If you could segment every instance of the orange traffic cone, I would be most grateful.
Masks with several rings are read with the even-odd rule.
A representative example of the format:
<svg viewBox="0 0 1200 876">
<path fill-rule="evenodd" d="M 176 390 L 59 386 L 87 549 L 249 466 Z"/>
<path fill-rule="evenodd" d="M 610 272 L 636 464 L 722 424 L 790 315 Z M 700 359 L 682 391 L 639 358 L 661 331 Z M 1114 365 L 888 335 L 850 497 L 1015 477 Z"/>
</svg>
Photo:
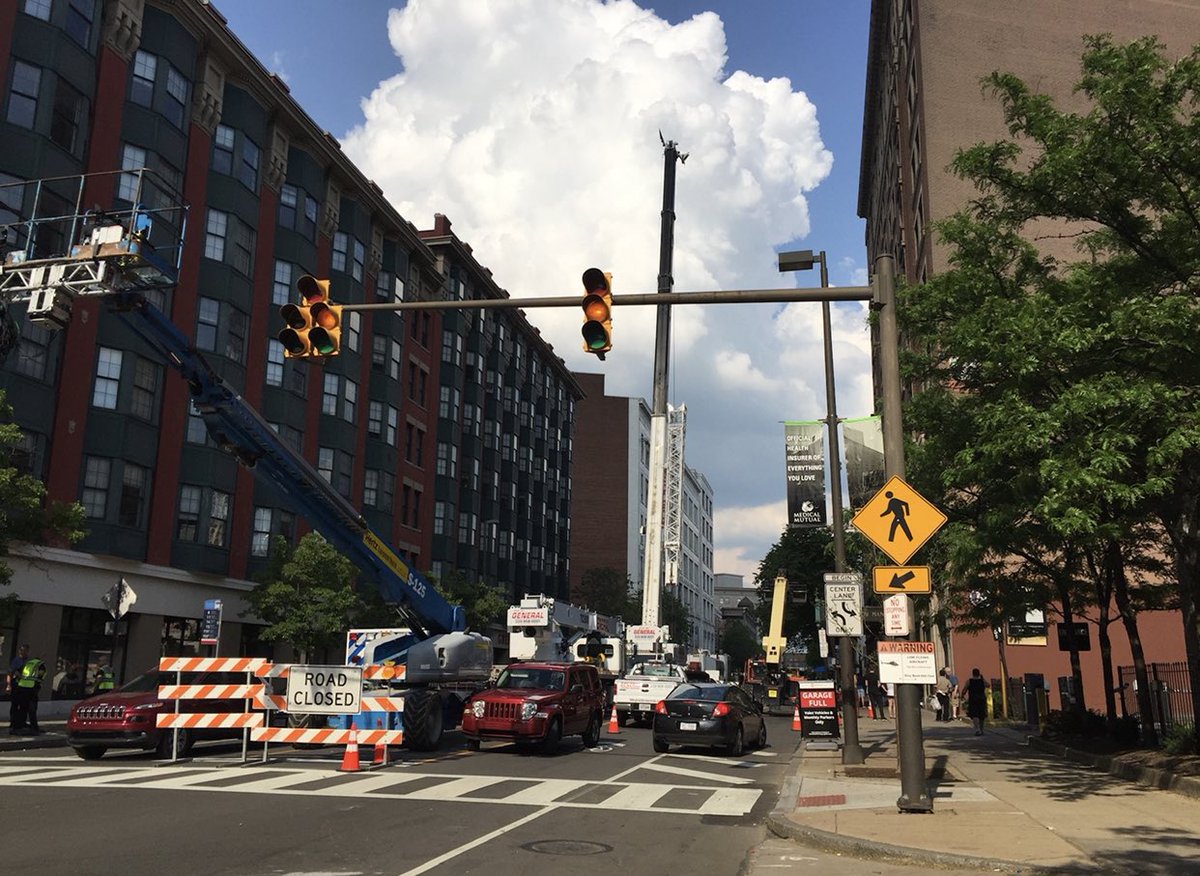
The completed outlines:
<svg viewBox="0 0 1200 876">
<path fill-rule="evenodd" d="M 614 703 L 612 710 L 609 724 L 608 733 L 612 735 L 619 734 L 620 732 L 620 728 L 617 709 Z"/>
<path fill-rule="evenodd" d="M 867 717 L 873 720 L 876 716 L 873 704 L 869 699 L 867 705 Z"/>
<path fill-rule="evenodd" d="M 357 733 L 356 724 L 352 723 L 349 739 L 339 771 L 346 772 L 355 772 L 360 771 L 360 766 L 357 742 Z"/>
<path fill-rule="evenodd" d="M 376 743 L 374 747 L 373 764 L 378 765 L 386 764 L 387 760 L 387 746 L 381 738 Z M 377 728 L 382 734 L 383 730 L 382 720 L 377 719 Z"/>
<path fill-rule="evenodd" d="M 798 704 L 795 706 L 791 730 L 796 731 L 802 731 L 802 726 L 799 708 Z"/>
</svg>

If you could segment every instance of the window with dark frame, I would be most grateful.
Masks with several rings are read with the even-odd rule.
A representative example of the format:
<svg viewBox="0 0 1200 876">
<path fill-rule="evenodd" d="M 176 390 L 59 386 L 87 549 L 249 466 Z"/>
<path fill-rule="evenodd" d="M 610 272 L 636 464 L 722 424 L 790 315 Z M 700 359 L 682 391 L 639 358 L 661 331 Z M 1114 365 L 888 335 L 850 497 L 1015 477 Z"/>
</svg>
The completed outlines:
<svg viewBox="0 0 1200 876">
<path fill-rule="evenodd" d="M 121 494 L 118 515 L 118 524 L 140 528 L 144 526 L 146 501 L 148 494 L 149 473 L 147 469 L 125 461 L 123 466 Z"/>
<path fill-rule="evenodd" d="M 157 56 L 138 49 L 135 55 L 131 76 L 129 98 L 132 102 L 147 107 L 153 107 L 154 84 L 157 70 Z"/>
<path fill-rule="evenodd" d="M 35 128 L 41 80 L 42 68 L 17 60 L 13 64 L 12 80 L 10 86 L 7 116 L 8 122 L 31 130 Z"/>
</svg>

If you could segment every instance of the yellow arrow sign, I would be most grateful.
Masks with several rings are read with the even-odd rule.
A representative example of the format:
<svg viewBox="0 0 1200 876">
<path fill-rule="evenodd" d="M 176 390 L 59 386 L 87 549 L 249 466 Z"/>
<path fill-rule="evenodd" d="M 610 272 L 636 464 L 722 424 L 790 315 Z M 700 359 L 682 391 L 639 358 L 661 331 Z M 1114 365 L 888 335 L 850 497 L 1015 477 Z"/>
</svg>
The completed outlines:
<svg viewBox="0 0 1200 876">
<path fill-rule="evenodd" d="M 878 566 L 873 568 L 873 592 L 880 594 L 913 593 L 926 594 L 931 592 L 931 579 L 930 568 L 926 566 L 901 567 L 897 566 Z"/>
<path fill-rule="evenodd" d="M 897 564 L 905 564 L 947 520 L 946 516 L 918 493 L 900 477 L 894 475 L 853 518 L 852 524 Z"/>
</svg>

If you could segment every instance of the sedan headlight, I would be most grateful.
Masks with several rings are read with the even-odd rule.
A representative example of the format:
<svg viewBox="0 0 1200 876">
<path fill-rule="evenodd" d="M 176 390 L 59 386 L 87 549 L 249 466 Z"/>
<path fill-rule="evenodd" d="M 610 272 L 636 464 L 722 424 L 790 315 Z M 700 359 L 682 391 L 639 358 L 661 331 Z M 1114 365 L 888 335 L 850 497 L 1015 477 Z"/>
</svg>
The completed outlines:
<svg viewBox="0 0 1200 876">
<path fill-rule="evenodd" d="M 483 700 L 477 700 L 472 703 L 472 712 L 475 718 L 483 718 L 485 714 L 486 704 Z"/>
<path fill-rule="evenodd" d="M 530 720 L 536 713 L 538 709 L 537 704 L 532 702 L 524 702 L 521 706 L 520 714 L 521 720 Z"/>
</svg>

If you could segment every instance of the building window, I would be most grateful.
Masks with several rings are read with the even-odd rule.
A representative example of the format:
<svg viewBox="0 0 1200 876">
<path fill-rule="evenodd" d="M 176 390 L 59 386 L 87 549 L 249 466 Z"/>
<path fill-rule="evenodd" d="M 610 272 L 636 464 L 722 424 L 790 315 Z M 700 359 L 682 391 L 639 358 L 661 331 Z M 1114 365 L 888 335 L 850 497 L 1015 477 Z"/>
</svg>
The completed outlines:
<svg viewBox="0 0 1200 876">
<path fill-rule="evenodd" d="M 74 156 L 82 153 L 81 123 L 85 120 L 87 103 L 83 95 L 73 87 L 61 75 L 57 79 L 50 132 L 50 140 Z"/>
<path fill-rule="evenodd" d="M 438 475 L 454 478 L 457 474 L 457 447 L 453 445 L 443 442 L 439 442 L 437 448 L 437 453 L 436 470 Z"/>
<path fill-rule="evenodd" d="M 196 333 L 196 347 L 201 350 L 216 351 L 220 311 L 220 304 L 217 300 L 201 296 L 198 300 L 197 326 Z"/>
<path fill-rule="evenodd" d="M 301 233 L 310 241 L 315 239 L 317 225 L 318 211 L 318 202 L 306 193 L 305 198 L 305 209 L 304 220 L 300 229 Z"/>
<path fill-rule="evenodd" d="M 245 358 L 246 339 L 248 316 L 230 305 L 228 312 L 225 352 L 226 357 L 235 362 L 243 362 Z"/>
<path fill-rule="evenodd" d="M 24 319 L 20 324 L 20 342 L 17 347 L 17 357 L 15 367 L 18 373 L 40 380 L 45 379 L 49 359 L 48 350 L 52 335 L 51 331 Z"/>
<path fill-rule="evenodd" d="M 193 401 L 189 401 L 189 407 L 186 436 L 185 440 L 189 443 L 204 445 L 209 442 L 209 434 L 205 423 Z"/>
<path fill-rule="evenodd" d="M 210 496 L 209 519 L 207 545 L 218 547 L 224 547 L 226 540 L 230 495 L 213 489 Z"/>
<path fill-rule="evenodd" d="M 236 218 L 232 223 L 232 231 L 231 238 L 233 243 L 229 264 L 248 278 L 251 274 L 255 237 L 254 231 L 248 226 Z"/>
<path fill-rule="evenodd" d="M 148 491 L 147 486 L 149 477 L 147 469 L 127 462 L 123 465 L 122 486 L 118 521 L 121 525 L 140 528 L 144 525 L 144 513 Z"/>
<path fill-rule="evenodd" d="M 235 141 L 235 133 L 232 128 L 224 125 L 218 125 L 214 137 L 212 163 L 213 170 L 226 175 L 231 175 L 233 167 L 233 156 Z"/>
<path fill-rule="evenodd" d="M 371 400 L 368 405 L 368 434 L 373 437 L 381 438 L 383 431 L 383 414 L 384 406 L 382 402 Z"/>
<path fill-rule="evenodd" d="M 333 477 L 334 455 L 334 450 L 330 447 L 318 447 L 318 453 L 317 466 L 318 472 L 326 481 L 332 484 Z"/>
<path fill-rule="evenodd" d="M 375 507 L 378 499 L 378 487 L 380 474 L 379 470 L 367 469 L 364 472 L 364 488 L 362 502 L 363 506 Z"/>
<path fill-rule="evenodd" d="M 84 485 L 81 500 L 87 518 L 100 520 L 104 520 L 106 516 L 109 484 L 111 471 L 111 460 L 97 457 L 85 457 Z"/>
<path fill-rule="evenodd" d="M 157 390 L 159 382 L 159 366 L 148 360 L 142 358 L 138 358 L 135 365 L 134 374 L 134 383 L 130 409 L 132 414 L 141 419 L 151 422 L 155 421 Z"/>
<path fill-rule="evenodd" d="M 258 173 L 261 151 L 257 145 L 248 138 L 243 136 L 241 155 L 241 163 L 239 167 L 238 177 L 243 184 L 253 192 L 257 191 Z"/>
<path fill-rule="evenodd" d="M 101 347 L 98 354 L 97 369 L 92 402 L 94 407 L 112 410 L 117 409 L 117 403 L 122 363 L 122 351 L 109 348 Z"/>
<path fill-rule="evenodd" d="M 95 13 L 95 0 L 69 0 L 65 26 L 65 30 L 78 44 L 86 49 L 90 47 L 92 25 Z"/>
<path fill-rule="evenodd" d="M 358 282 L 362 282 L 364 274 L 365 262 L 365 245 L 356 239 L 353 242 L 353 263 L 351 273 L 353 278 Z"/>
<path fill-rule="evenodd" d="M 41 68 L 15 60 L 10 90 L 7 119 L 10 123 L 29 129 L 34 129 L 37 111 L 37 106 L 41 81 Z"/>
<path fill-rule="evenodd" d="M 384 372 L 387 366 L 387 353 L 389 344 L 389 340 L 386 336 L 380 335 L 373 335 L 372 344 L 372 369 L 380 372 Z"/>
<path fill-rule="evenodd" d="M 291 291 L 294 266 L 290 262 L 275 260 L 272 292 L 272 303 L 277 306 L 287 305 L 291 300 Z"/>
<path fill-rule="evenodd" d="M 288 375 L 287 387 L 289 391 L 302 398 L 307 398 L 308 371 L 308 367 L 307 363 L 300 360 L 292 360 L 290 368 L 285 371 Z"/>
<path fill-rule="evenodd" d="M 169 65 L 167 70 L 166 85 L 166 98 L 163 105 L 163 115 L 178 128 L 183 129 L 185 125 L 188 98 L 189 82 L 175 67 Z"/>
<path fill-rule="evenodd" d="M 24 0 L 23 11 L 27 14 L 45 21 L 50 21 L 51 7 L 51 0 Z"/>
<path fill-rule="evenodd" d="M 380 271 L 376 277 L 376 297 L 382 299 L 386 299 L 390 297 L 393 283 L 393 276 L 390 272 Z"/>
<path fill-rule="evenodd" d="M 266 374 L 266 385 L 276 387 L 281 387 L 283 382 L 285 358 L 283 345 L 277 340 L 269 338 Z"/>
<path fill-rule="evenodd" d="M 356 311 L 350 311 L 345 324 L 347 331 L 347 346 L 349 350 L 356 352 L 359 350 L 361 331 L 361 313 Z"/>
<path fill-rule="evenodd" d="M 218 261 L 224 261 L 226 239 L 228 231 L 228 214 L 209 208 L 207 218 L 204 255 L 208 258 Z"/>
<path fill-rule="evenodd" d="M 295 229 L 297 214 L 298 196 L 296 186 L 285 184 L 281 186 L 277 223 L 281 226 L 291 229 Z"/>
<path fill-rule="evenodd" d="M 323 392 L 322 397 L 322 413 L 336 416 L 337 412 L 338 400 L 340 393 L 340 375 L 326 372 L 324 376 Z"/>
<path fill-rule="evenodd" d="M 387 428 L 385 438 L 386 443 L 390 446 L 395 447 L 397 442 L 398 422 L 398 410 L 390 405 L 388 409 Z"/>
<path fill-rule="evenodd" d="M 131 79 L 130 96 L 130 101 L 150 108 L 153 104 L 153 94 L 156 75 L 157 57 L 144 51 L 138 50 L 135 56 Z"/>
<path fill-rule="evenodd" d="M 251 556 L 264 557 L 269 555 L 272 520 L 272 509 L 264 507 L 255 507 L 254 512 L 251 546 Z"/>
<path fill-rule="evenodd" d="M 202 489 L 198 486 L 182 485 L 180 489 L 180 497 L 176 536 L 179 541 L 195 542 L 198 534 L 202 493 Z"/>
<path fill-rule="evenodd" d="M 332 260 L 331 265 L 332 269 L 344 272 L 346 271 L 349 240 L 349 236 L 343 232 L 335 232 L 333 239 Z"/>
<path fill-rule="evenodd" d="M 358 388 L 357 383 L 347 378 L 344 381 L 344 402 L 342 415 L 344 420 L 352 424 L 356 423 L 356 415 Z"/>
<path fill-rule="evenodd" d="M 141 176 L 139 173 L 121 173 L 118 188 L 118 198 L 133 203 L 139 200 Z M 126 171 L 135 171 L 147 167 L 147 154 L 145 150 L 127 143 L 123 145 L 122 158 L 122 169 Z"/>
<path fill-rule="evenodd" d="M 399 341 L 393 340 L 391 346 L 389 368 L 389 376 L 394 380 L 400 380 L 402 353 L 402 348 Z"/>
</svg>

